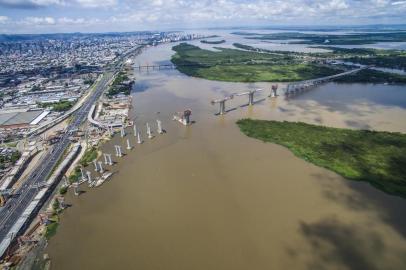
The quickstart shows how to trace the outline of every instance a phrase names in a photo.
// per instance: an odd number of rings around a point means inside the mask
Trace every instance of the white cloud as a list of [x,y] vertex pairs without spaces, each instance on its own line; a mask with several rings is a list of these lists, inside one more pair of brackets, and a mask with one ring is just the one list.
[[68,2],[70,2],[79,4],[80,6],[92,8],[105,7],[109,7],[117,5],[117,0],[75,0],[71,1]]
[[[12,3],[23,8],[30,6],[36,7],[32,12],[37,19],[13,19],[14,13],[4,14],[10,17],[6,24],[16,23],[22,25],[21,21],[28,21],[33,25],[49,25],[50,31],[54,31],[70,29],[74,31],[99,31],[149,29],[156,29],[167,27],[219,26],[223,25],[280,24],[342,24],[402,22],[406,24],[406,0],[269,0],[134,0],[0,0],[0,7]],[[52,6],[52,19],[43,19],[50,14],[46,6]],[[64,14],[77,14],[71,17]],[[100,8],[101,12],[93,11]]]
[[406,1],[396,1],[398,2],[393,2],[390,4],[395,5],[402,5],[406,4]]
[[1,16],[0,14],[0,24],[6,23],[9,19],[7,16]]
[[56,21],[53,17],[27,17],[23,20],[19,22],[23,24],[34,25],[53,25],[57,22]]
[[90,8],[109,7],[117,5],[118,0],[0,0],[0,6],[10,7],[15,8],[27,8],[25,9],[33,8],[37,8],[51,6],[77,6]]

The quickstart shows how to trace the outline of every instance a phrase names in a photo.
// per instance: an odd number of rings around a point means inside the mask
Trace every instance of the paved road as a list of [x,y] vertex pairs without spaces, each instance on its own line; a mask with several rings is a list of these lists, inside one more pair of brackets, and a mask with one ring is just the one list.
[[69,131],[78,128],[86,117],[91,107],[101,95],[106,88],[110,80],[114,74],[113,72],[106,72],[100,80],[91,96],[86,100],[81,108],[73,114],[73,120],[67,128],[67,131],[60,140],[54,147],[45,157],[43,161],[36,170],[31,173],[23,185],[15,191],[15,195],[6,202],[5,206],[0,209],[0,242],[4,239],[10,229],[37,194],[38,190],[32,187],[46,181],[52,172],[58,161],[62,156],[70,143],[69,139],[70,135]]
[[94,90],[89,97],[76,112],[72,113],[73,120],[68,126],[65,133],[60,140],[47,155],[43,158],[43,162],[30,174],[24,184],[14,192],[14,196],[7,201],[4,207],[0,207],[0,243],[4,240],[12,227],[41,189],[33,188],[33,186],[39,185],[48,179],[56,165],[63,155],[70,143],[70,131],[77,129],[86,118],[92,106],[100,97],[107,88],[108,84],[117,72],[122,68],[124,60],[131,54],[141,52],[142,47],[133,49],[121,56],[107,68],[101,80],[96,85]]

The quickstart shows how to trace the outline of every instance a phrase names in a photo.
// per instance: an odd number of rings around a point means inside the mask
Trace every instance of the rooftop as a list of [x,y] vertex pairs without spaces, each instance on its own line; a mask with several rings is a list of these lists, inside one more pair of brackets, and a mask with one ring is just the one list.
[[43,113],[43,110],[39,110],[35,111],[17,112],[8,113],[4,113],[0,114],[0,126],[16,125],[23,124],[28,124],[32,122]]

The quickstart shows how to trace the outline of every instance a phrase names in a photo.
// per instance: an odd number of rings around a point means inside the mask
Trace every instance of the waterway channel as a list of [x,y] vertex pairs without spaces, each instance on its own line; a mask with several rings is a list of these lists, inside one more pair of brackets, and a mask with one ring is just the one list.
[[[153,123],[159,117],[167,133],[138,145],[129,128],[127,136],[135,147],[109,169],[117,173],[99,189],[90,189],[78,197],[69,192],[66,200],[74,205],[63,213],[57,234],[50,240],[47,250],[52,260],[52,269],[140,269],[144,270],[273,269],[406,269],[406,200],[385,194],[367,184],[349,181],[327,170],[315,166],[297,158],[283,147],[248,138],[241,133],[235,123],[237,119],[249,117],[263,119],[299,121],[338,127],[359,128],[406,132],[406,88],[401,86],[358,84],[326,84],[297,97],[286,100],[281,96],[275,99],[268,99],[270,83],[251,84],[218,82],[188,77],[175,70],[136,72],[137,80],[133,94],[133,117],[145,135],[145,122]],[[215,116],[218,108],[210,104],[211,99],[221,97],[228,93],[241,92],[255,86],[265,90],[255,98],[259,102],[252,107],[243,106],[248,97],[237,97],[226,105],[230,111],[224,116]],[[135,61],[139,63],[165,63],[169,61],[173,44],[167,44],[145,50]],[[172,120],[172,114],[187,108],[192,110],[193,125],[186,127]],[[101,150],[113,153],[115,144],[121,144],[124,151],[126,141],[118,136],[103,146]]]

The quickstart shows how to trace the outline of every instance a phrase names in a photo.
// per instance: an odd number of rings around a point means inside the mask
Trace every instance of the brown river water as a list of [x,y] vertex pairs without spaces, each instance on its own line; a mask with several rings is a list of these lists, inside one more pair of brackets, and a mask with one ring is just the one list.
[[[159,117],[167,133],[138,145],[129,128],[127,136],[135,147],[132,151],[125,150],[125,140],[116,135],[114,139],[103,146],[101,150],[113,153],[113,144],[121,144],[126,155],[109,169],[117,173],[101,187],[96,189],[81,188],[87,192],[78,197],[69,192],[66,200],[74,206],[63,212],[57,234],[50,240],[47,250],[52,260],[52,269],[62,270],[83,269],[195,270],[298,269],[406,269],[406,200],[385,194],[365,183],[349,181],[329,171],[301,160],[283,147],[249,138],[240,132],[234,121],[245,117],[306,122],[338,127],[361,128],[406,132],[406,88],[398,86],[329,83],[287,101],[282,95],[276,99],[265,98],[269,93],[270,83],[249,84],[217,82],[187,77],[174,70],[136,73],[137,81],[133,95],[133,116],[144,133],[146,120],[152,124]],[[224,116],[214,116],[219,107],[210,105],[209,101],[228,93],[245,91],[253,87],[260,87],[265,90],[255,98],[259,101],[254,107],[240,106],[247,102],[247,97],[237,97],[226,105],[230,111]],[[147,50],[136,59],[140,63],[163,63],[170,58],[172,45],[164,45]],[[186,128],[171,119],[174,112],[192,108],[194,124]]]

